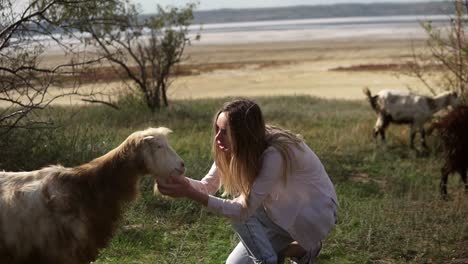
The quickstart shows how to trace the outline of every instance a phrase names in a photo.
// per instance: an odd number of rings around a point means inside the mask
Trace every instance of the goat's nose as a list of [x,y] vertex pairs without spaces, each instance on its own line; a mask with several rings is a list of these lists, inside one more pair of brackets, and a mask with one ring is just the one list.
[[185,165],[183,161],[181,163],[181,167],[185,167]]

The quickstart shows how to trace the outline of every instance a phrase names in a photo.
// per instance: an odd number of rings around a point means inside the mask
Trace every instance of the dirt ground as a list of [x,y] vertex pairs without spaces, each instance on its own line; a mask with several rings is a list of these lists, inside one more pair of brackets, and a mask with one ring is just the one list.
[[[354,39],[349,41],[340,40],[258,43],[224,45],[196,45],[188,47],[186,51],[187,58],[182,65],[177,76],[168,91],[169,99],[191,99],[235,96],[309,95],[332,99],[347,99],[356,100],[365,99],[361,89],[367,87],[374,92],[383,89],[413,89],[426,93],[421,83],[416,79],[400,73],[401,66],[411,61],[413,49],[420,50],[423,45],[422,41],[386,39]],[[126,87],[115,75],[107,74],[107,70],[102,70],[103,80],[84,83],[81,88],[85,91],[98,91],[114,95]],[[45,62],[51,64],[64,60],[63,55],[49,54]],[[65,98],[54,101],[56,104],[84,103],[78,98]],[[58,89],[50,89],[51,96],[60,92]]]

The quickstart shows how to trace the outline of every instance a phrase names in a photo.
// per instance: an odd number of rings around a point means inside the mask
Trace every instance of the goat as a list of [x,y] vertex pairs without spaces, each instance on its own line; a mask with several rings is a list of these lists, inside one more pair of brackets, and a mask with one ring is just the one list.
[[467,172],[468,168],[468,106],[459,106],[450,112],[435,123],[430,126],[429,130],[436,129],[440,137],[444,151],[444,163],[441,170],[440,188],[440,192],[443,199],[447,199],[448,196],[447,191],[447,186],[448,176],[452,173],[458,172],[460,175],[465,187],[465,193],[468,194]]
[[424,124],[432,118],[433,114],[449,106],[455,106],[459,103],[456,92],[444,92],[434,97],[423,96],[408,92],[393,90],[382,90],[376,95],[372,96],[368,88],[364,88],[364,92],[371,106],[378,115],[374,130],[374,138],[380,134],[382,141],[385,141],[385,131],[388,127],[390,123],[403,124],[408,124],[410,127],[410,147],[414,149],[414,139],[417,132],[420,132],[422,146],[427,149],[426,140],[426,133]]
[[172,131],[163,127],[151,128],[133,133],[119,146],[106,154],[87,163],[76,167],[49,166],[38,170],[26,172],[0,172],[0,263],[17,263],[54,264],[65,263],[74,264],[89,263],[97,258],[99,250],[105,247],[111,238],[121,217],[124,205],[135,199],[138,193],[138,180],[140,175],[150,174],[156,179],[164,179],[171,176],[184,174],[185,170],[183,161],[170,146],[165,136]]

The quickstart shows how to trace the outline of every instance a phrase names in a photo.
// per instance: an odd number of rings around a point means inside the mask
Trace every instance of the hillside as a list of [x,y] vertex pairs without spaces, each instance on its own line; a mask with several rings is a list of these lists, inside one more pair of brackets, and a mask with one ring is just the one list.
[[223,23],[230,22],[255,21],[294,19],[327,18],[334,17],[376,16],[416,15],[453,14],[453,7],[451,3],[447,2],[424,2],[422,3],[384,3],[362,4],[344,4],[286,7],[250,9],[224,9],[205,11],[195,11],[195,24]]

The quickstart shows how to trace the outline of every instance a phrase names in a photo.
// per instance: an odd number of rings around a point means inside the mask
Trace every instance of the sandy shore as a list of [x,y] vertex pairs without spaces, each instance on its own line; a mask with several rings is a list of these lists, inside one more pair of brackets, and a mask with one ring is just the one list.
[[[228,96],[295,95],[311,95],[325,98],[348,99],[363,99],[362,88],[367,86],[373,91],[390,88],[395,89],[405,89],[410,88],[424,91],[419,81],[413,78],[399,74],[395,71],[382,70],[337,71],[333,69],[365,65],[403,64],[411,59],[413,44],[419,49],[422,45],[421,41],[414,43],[408,40],[390,40],[355,39],[351,41],[339,40],[271,43],[193,47],[189,51],[191,63],[243,62],[248,64],[241,68],[225,70],[219,70],[194,76],[181,77],[176,80],[169,92],[171,98],[183,99]],[[273,65],[265,67],[261,62],[277,62]]]
[[[169,99],[190,99],[234,96],[312,95],[324,98],[343,99],[363,99],[362,87],[369,87],[371,91],[377,91],[381,89],[406,89],[410,88],[424,92],[424,89],[419,81],[391,70],[374,69],[346,71],[337,71],[333,69],[369,65],[401,64],[410,60],[412,55],[412,44],[419,50],[423,43],[421,40],[415,42],[408,39],[360,38],[339,39],[273,42],[212,45],[200,44],[191,46],[185,51],[189,58],[183,63],[194,68],[210,65],[210,71],[202,71],[198,74],[177,77],[168,91]],[[83,85],[84,91],[97,90],[104,91],[108,93],[115,94],[125,87],[120,80],[109,82],[101,82]],[[55,104],[83,103],[78,99],[63,98],[55,101]],[[50,63],[63,59],[58,55],[51,54],[46,60]],[[51,89],[51,94],[57,94],[57,90]],[[225,65],[217,70],[216,65]]]

